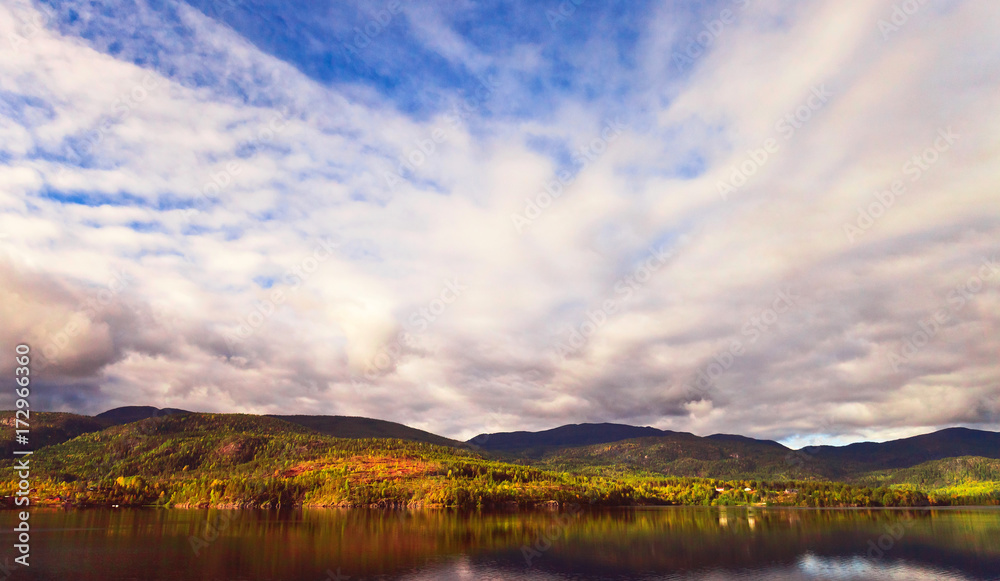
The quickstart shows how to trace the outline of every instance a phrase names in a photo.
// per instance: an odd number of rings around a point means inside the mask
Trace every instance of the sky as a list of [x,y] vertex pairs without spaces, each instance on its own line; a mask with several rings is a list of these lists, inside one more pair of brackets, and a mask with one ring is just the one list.
[[470,1],[325,2],[253,0],[1,0],[0,5],[0,324],[0,375],[13,379],[13,347],[26,343],[32,349],[32,409],[92,414],[128,404],[214,412],[353,415],[387,419],[462,440],[483,432],[546,429],[569,423],[618,422],[700,434],[736,433],[798,445],[893,439],[953,426],[1000,430],[1000,36],[1000,5],[978,1],[721,0],[716,2]]

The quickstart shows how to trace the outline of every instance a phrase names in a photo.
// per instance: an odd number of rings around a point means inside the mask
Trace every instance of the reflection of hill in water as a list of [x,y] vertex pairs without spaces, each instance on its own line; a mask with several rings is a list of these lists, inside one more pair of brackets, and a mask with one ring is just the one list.
[[[842,563],[846,559],[881,568],[907,562],[918,566],[966,571],[972,578],[993,579],[1000,568],[1000,511],[867,511],[856,510],[818,511],[790,509],[744,510],[663,509],[597,514],[569,530],[565,540],[537,561],[540,568],[547,569],[550,560],[553,570],[581,575],[630,571],[634,573],[692,571],[714,568],[729,570],[753,569],[769,563],[794,568],[805,554]],[[889,550],[878,549],[880,541]]]
[[[907,563],[896,563],[883,567],[876,567],[862,558],[836,559],[806,555],[793,565],[778,565],[752,570],[738,570],[715,569],[682,573],[640,573],[623,577],[630,580],[643,581],[873,581],[970,581],[976,578],[966,576],[959,572]],[[582,579],[578,576],[525,569],[502,568],[490,563],[474,563],[466,558],[459,558],[449,563],[433,567],[421,572],[401,577],[399,581],[566,581],[570,579]]]
[[[353,581],[368,579],[579,579],[789,579],[957,579],[975,581],[994,579],[1000,568],[1000,510],[905,511],[671,508],[587,512],[559,523],[560,513],[457,514],[445,511],[384,512],[354,510],[305,510],[280,514],[263,511],[39,511],[32,521],[51,531],[38,541],[48,556],[40,562],[52,578],[112,581],[120,579],[223,579],[322,580],[338,568]],[[871,545],[892,532],[900,536],[878,561],[866,557]],[[210,539],[195,555],[190,540],[192,536]],[[528,568],[522,548],[527,546],[538,547]],[[219,526],[218,538],[206,533],[208,525]],[[148,563],[163,564],[151,578]],[[240,516],[227,522],[219,518],[222,514]],[[545,535],[555,538],[546,550]]]

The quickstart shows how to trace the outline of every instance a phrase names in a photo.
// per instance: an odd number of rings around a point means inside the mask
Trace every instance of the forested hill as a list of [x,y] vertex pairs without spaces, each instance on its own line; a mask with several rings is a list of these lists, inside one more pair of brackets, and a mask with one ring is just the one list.
[[[387,422],[305,416],[297,424],[284,418],[241,414],[178,413],[155,413],[136,422],[107,426],[113,419],[38,412],[31,415],[33,502],[44,504],[202,506],[451,506],[462,507],[537,506],[544,503],[621,505],[646,504],[760,504],[815,506],[904,506],[1000,502],[1000,461],[977,456],[937,460],[900,469],[845,473],[846,483],[830,483],[829,472],[846,468],[817,454],[789,450],[772,442],[729,436],[703,438],[682,432],[584,446],[554,447],[534,457],[414,440],[428,437],[427,433]],[[14,461],[7,455],[0,467],[11,479],[0,482],[7,505],[18,485],[8,468]],[[12,411],[0,413],[11,437],[16,419]],[[958,433],[958,440],[966,444],[977,434]],[[308,425],[350,437],[334,437]],[[927,446],[939,455],[947,447]],[[943,441],[953,441],[957,434],[947,433]],[[400,437],[386,438],[387,430]],[[372,432],[379,437],[359,437]]]
[[106,411],[95,416],[96,419],[103,422],[107,425],[118,425],[135,422],[152,417],[180,414],[188,414],[192,412],[185,410],[170,408],[159,409],[151,406],[125,406]]
[[611,423],[586,423],[566,425],[551,429],[535,432],[523,431],[481,434],[471,439],[467,443],[484,450],[536,457],[553,450],[611,443],[640,438],[672,438],[679,441],[693,441],[692,439],[707,439],[722,443],[750,445],[760,445],[787,452],[789,449],[777,442],[766,440],[759,440],[740,435],[724,434],[716,434],[701,438],[690,433]]
[[904,468],[930,461],[963,456],[977,456],[991,458],[1000,458],[1000,433],[962,428],[950,428],[927,434],[881,443],[856,443],[841,447],[823,446],[809,448],[807,452],[818,461],[838,464],[851,471],[897,468]]
[[[949,496],[985,498],[999,490],[996,459],[1000,458],[1000,433],[957,428],[886,443],[864,443],[841,447],[824,446],[793,450],[773,441],[723,434],[701,437],[688,433],[614,424],[575,424],[544,431],[483,435],[463,443],[393,422],[367,418],[336,416],[260,416],[240,414],[203,414],[183,410],[138,406],[116,409],[91,417],[65,413],[34,412],[30,419],[30,445],[40,466],[46,467],[51,478],[66,485],[77,481],[100,482],[110,478],[140,476],[167,480],[201,474],[223,477],[226,469],[250,479],[288,474],[290,458],[307,464],[331,450],[353,450],[351,457],[341,455],[326,464],[351,474],[353,462],[365,463],[366,449],[379,456],[382,464],[399,461],[403,466],[433,447],[435,462],[421,461],[422,470],[401,472],[403,480],[431,478],[420,486],[435,482],[441,466],[470,459],[514,473],[546,474],[547,486],[563,486],[565,477],[620,482],[630,479],[696,478],[754,482],[833,481],[866,486],[912,485],[926,491],[948,488]],[[0,441],[10,459],[16,418],[12,411],[0,412],[0,422],[8,426]],[[524,490],[509,492],[513,498],[541,498]],[[355,496],[332,496],[340,503]],[[291,456],[282,456],[279,450],[296,450]],[[305,467],[295,474],[315,471]]]
[[536,432],[521,431],[478,435],[467,442],[487,451],[537,453],[555,448],[577,447],[618,441],[633,438],[670,435],[676,433],[649,427],[639,427],[628,425],[607,423],[595,424],[586,423],[566,425],[548,430]]
[[[636,472],[612,475],[545,469],[499,461],[474,450],[387,438],[363,439],[335,438],[278,418],[251,415],[190,413],[155,416],[140,421],[88,432],[62,443],[38,448],[30,458],[33,504],[92,506],[284,507],[288,506],[522,508],[557,506],[680,504],[742,504],[812,506],[907,506],[1000,502],[995,482],[972,489],[937,491],[909,485],[901,487],[888,485],[889,474],[877,486],[844,484],[786,478],[682,478]],[[0,468],[10,479],[0,482],[0,494],[9,508],[18,483],[10,466],[14,459],[0,459]],[[968,473],[993,475],[997,467],[980,465],[973,459],[960,466]],[[948,472],[946,465],[913,471],[909,478]]]
[[[112,409],[92,417],[64,412],[32,412],[29,424],[31,428],[31,446],[37,448],[52,445],[67,441],[85,433],[99,431],[112,426],[122,425],[160,417],[196,413],[187,410],[146,406],[126,406]],[[307,428],[329,436],[352,439],[373,438],[393,438],[439,445],[466,448],[467,444],[394,422],[369,418],[342,416],[310,415],[266,415]],[[3,456],[9,456],[13,446],[14,431],[10,429],[0,433],[0,447],[8,452]],[[13,427],[15,422],[14,411],[0,411],[0,423]]]
[[344,416],[306,415],[273,415],[269,416],[306,427],[327,435],[342,438],[393,438],[453,447],[467,447],[464,443],[394,422],[369,418]]
[[719,478],[755,477],[760,478],[806,478],[845,481],[857,480],[871,472],[902,469],[933,461],[962,457],[1000,458],[1000,433],[959,428],[953,428],[915,437],[881,443],[859,443],[841,447],[821,446],[793,450],[773,441],[755,439],[737,435],[719,434],[701,437],[685,432],[674,432],[609,424],[580,424],[536,432],[517,432],[479,435],[468,442],[505,459],[550,469],[600,474],[636,473]]

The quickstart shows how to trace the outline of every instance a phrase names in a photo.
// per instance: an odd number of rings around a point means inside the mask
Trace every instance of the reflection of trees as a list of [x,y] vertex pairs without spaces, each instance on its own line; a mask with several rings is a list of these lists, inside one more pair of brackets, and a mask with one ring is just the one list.
[[[808,553],[822,557],[865,557],[868,540],[875,540],[893,525],[903,524],[905,531],[885,558],[935,566],[1000,568],[1000,512],[990,511],[723,509],[673,507],[642,510],[595,510],[569,517],[569,525],[562,526],[557,512],[499,513],[460,513],[446,510],[400,511],[309,509],[286,512],[241,511],[238,518],[226,518],[227,527],[194,557],[188,538],[202,533],[228,511],[175,510],[167,511],[40,511],[36,516],[39,526],[50,530],[44,544],[55,555],[62,546],[82,560],[75,566],[96,576],[75,578],[98,580],[104,556],[134,554],[138,544],[175,557],[161,560],[166,572],[175,567],[174,579],[193,578],[186,574],[197,569],[200,578],[323,579],[323,571],[340,569],[354,580],[397,574],[465,555],[473,560],[524,572],[525,565],[520,547],[561,526],[550,548],[532,563],[539,571],[574,573],[586,579],[603,573],[633,573],[752,568],[772,563],[792,566]],[[132,566],[141,578],[148,563],[123,561],[114,565],[124,576]]]

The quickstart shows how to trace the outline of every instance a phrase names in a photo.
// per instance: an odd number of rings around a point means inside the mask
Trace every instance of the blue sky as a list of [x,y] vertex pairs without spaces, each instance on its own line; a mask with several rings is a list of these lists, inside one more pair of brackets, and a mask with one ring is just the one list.
[[[570,95],[596,101],[620,98],[631,90],[623,75],[635,75],[642,30],[654,7],[644,2],[581,3],[567,17],[559,2],[421,3],[406,2],[362,3],[264,2],[233,0],[208,0],[186,3],[207,17],[234,30],[260,51],[288,63],[309,78],[324,85],[357,85],[359,89],[373,90],[401,110],[416,116],[428,116],[445,108],[447,97],[475,92],[481,78],[503,72],[525,99],[506,103],[501,112],[508,115],[533,116],[543,114],[558,98]],[[184,25],[176,3],[166,2],[50,2],[45,4],[52,12],[59,31],[85,39],[91,47],[140,66],[151,67],[190,86],[208,86],[255,104],[273,97],[219,76],[208,63],[186,62],[192,70],[182,70],[170,53],[193,48],[192,33]],[[504,68],[525,47],[539,55],[537,66],[518,71]],[[670,11],[670,18],[682,27],[698,17],[695,11]],[[134,24],[154,20],[159,25],[147,29]],[[710,4],[693,10],[711,11]]]
[[0,7],[0,285],[5,345],[27,340],[44,359],[39,406],[96,413],[118,405],[153,405],[211,411],[348,414],[391,419],[457,438],[506,429],[543,429],[570,422],[615,421],[697,433],[734,432],[803,444],[906,436],[949,425],[1000,428],[1000,368],[996,365],[1000,210],[996,203],[1000,47],[994,39],[1000,10],[975,2],[944,2],[900,12],[892,2],[725,0],[717,2],[257,2],[252,0],[52,2],[15,1]]

